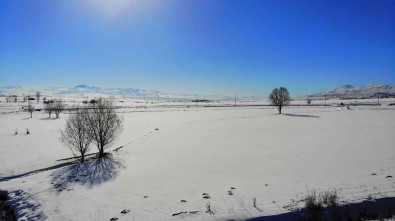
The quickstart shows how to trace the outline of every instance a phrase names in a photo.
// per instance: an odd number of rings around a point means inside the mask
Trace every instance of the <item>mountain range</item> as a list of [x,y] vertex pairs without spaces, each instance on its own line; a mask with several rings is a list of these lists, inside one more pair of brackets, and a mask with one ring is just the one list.
[[21,94],[34,96],[37,90],[41,92],[42,96],[61,96],[65,95],[94,96],[102,95],[117,96],[131,96],[140,97],[144,96],[151,97],[168,97],[169,94],[164,93],[154,90],[146,90],[130,88],[113,88],[103,89],[99,87],[84,85],[78,85],[74,87],[59,87],[37,88],[26,88],[18,86],[12,86],[0,87],[0,95],[9,95],[14,94],[20,96]]
[[[25,95],[35,96],[36,91],[40,91],[41,95],[50,97],[53,96],[64,96],[68,95],[79,96],[112,96],[135,97],[144,97],[167,98],[194,98],[195,94],[173,94],[165,93],[155,90],[147,90],[132,88],[109,88],[105,89],[98,87],[86,85],[78,85],[74,87],[58,87],[36,88],[27,88],[19,86],[8,86],[0,87],[0,95],[16,95],[20,96]],[[395,85],[379,84],[367,84],[369,85],[360,86],[344,85],[334,89],[313,94],[307,97],[322,97],[326,96],[329,97],[352,98],[365,98],[376,97],[378,92],[382,97],[389,96],[395,96]],[[229,96],[219,96],[211,95],[213,96],[205,96],[213,99],[224,98],[229,98]]]
[[367,84],[369,85],[360,86],[358,87],[350,85],[344,85],[332,90],[325,91],[310,95],[308,96],[311,97],[325,97],[325,96],[329,97],[352,98],[366,98],[377,97],[378,93],[381,97],[391,96],[395,96],[395,85],[379,84]]

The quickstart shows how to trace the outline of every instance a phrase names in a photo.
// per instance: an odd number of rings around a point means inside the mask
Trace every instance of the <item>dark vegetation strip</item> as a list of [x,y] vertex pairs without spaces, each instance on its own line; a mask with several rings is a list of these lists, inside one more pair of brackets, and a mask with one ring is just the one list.
[[16,219],[12,210],[6,203],[7,197],[5,192],[0,191],[0,221],[16,221]]
[[269,216],[266,216],[249,219],[248,221],[313,221],[348,221],[371,220],[382,220],[388,218],[392,218],[395,214],[395,197],[384,198],[371,200],[366,200],[362,202],[358,203],[352,203],[344,205],[334,207],[330,206],[323,208],[305,208],[294,211],[287,213]]

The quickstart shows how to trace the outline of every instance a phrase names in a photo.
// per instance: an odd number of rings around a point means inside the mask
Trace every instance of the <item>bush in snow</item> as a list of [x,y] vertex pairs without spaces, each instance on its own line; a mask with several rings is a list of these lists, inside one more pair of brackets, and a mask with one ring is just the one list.
[[324,205],[335,207],[338,205],[338,198],[337,191],[335,190],[331,191],[326,191],[322,193],[321,194],[322,201]]
[[336,207],[338,204],[338,197],[337,192],[336,190],[330,191],[325,191],[317,195],[315,190],[314,190],[310,192],[309,192],[304,200],[306,209],[313,211],[319,211],[323,209],[324,205],[327,206]]
[[304,200],[305,204],[305,208],[311,211],[321,211],[323,208],[323,203],[322,198],[317,195],[315,190],[309,192]]

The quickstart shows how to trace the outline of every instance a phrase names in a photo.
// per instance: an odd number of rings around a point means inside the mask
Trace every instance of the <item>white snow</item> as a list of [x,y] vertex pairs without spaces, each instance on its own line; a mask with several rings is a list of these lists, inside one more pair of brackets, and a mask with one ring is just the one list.
[[[72,155],[60,142],[58,132],[63,126],[68,114],[61,114],[61,118],[48,120],[46,114],[34,112],[32,120],[26,112],[0,114],[0,181],[0,190],[8,191],[20,220],[68,220],[109,220],[113,217],[123,220],[212,220],[240,219],[288,212],[283,206],[300,207],[302,203],[297,203],[310,189],[327,190],[337,189],[342,202],[357,202],[369,197],[384,197],[395,196],[395,180],[386,176],[395,176],[395,107],[384,105],[379,107],[369,106],[352,106],[350,110],[336,106],[320,107],[288,107],[282,116],[272,107],[183,107],[179,103],[170,108],[151,105],[147,108],[128,108],[119,110],[124,118],[124,131],[108,151],[113,155],[101,161],[94,160],[82,165],[57,166],[68,161],[55,161]],[[255,196],[262,213],[252,206],[252,200]],[[171,215],[185,211],[202,211],[195,214]],[[205,214],[207,202],[215,215]],[[394,103],[394,99],[383,99],[384,104]],[[208,193],[211,199],[203,199],[203,193]],[[231,187],[235,187],[232,195],[227,195]],[[125,214],[120,213],[124,208],[131,211]],[[3,109],[10,104],[0,103]],[[32,133],[25,135],[27,127]],[[111,151],[122,146],[118,151]],[[19,134],[14,135],[15,128]],[[345,101],[332,101],[338,103]]]

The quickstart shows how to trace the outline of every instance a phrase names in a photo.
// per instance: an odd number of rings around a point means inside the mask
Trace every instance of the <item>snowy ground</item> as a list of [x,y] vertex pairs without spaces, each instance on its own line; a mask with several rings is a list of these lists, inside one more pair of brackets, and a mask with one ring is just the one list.
[[[395,179],[386,176],[395,176],[395,106],[352,106],[350,111],[343,107],[290,107],[284,110],[285,115],[278,115],[273,107],[180,107],[168,108],[152,107],[140,109],[119,109],[124,118],[124,129],[118,140],[109,150],[113,155],[100,161],[94,160],[84,165],[65,165],[68,161],[55,161],[70,156],[70,152],[59,141],[59,131],[63,126],[68,114],[62,114],[60,119],[48,119],[45,113],[34,113],[31,120],[26,112],[8,112],[0,115],[0,190],[8,191],[20,219],[32,217],[50,220],[109,220],[115,216],[120,220],[213,220],[242,219],[286,212],[291,208],[304,206],[299,201],[311,189],[328,190],[337,189],[342,202],[356,202],[370,197],[377,198],[395,196]],[[214,215],[206,214],[206,203],[210,203]],[[252,204],[252,198],[257,198],[257,206],[264,211],[260,213]],[[171,214],[186,211],[199,211],[175,216]],[[204,199],[202,193],[208,193],[211,199]],[[4,109],[16,108],[2,103]],[[131,211],[125,214],[119,213],[124,209]],[[25,136],[26,127],[32,132]],[[232,196],[227,194],[234,187]],[[121,146],[117,152],[110,151]],[[17,128],[19,134],[13,135]],[[390,103],[395,100],[382,101]]]

